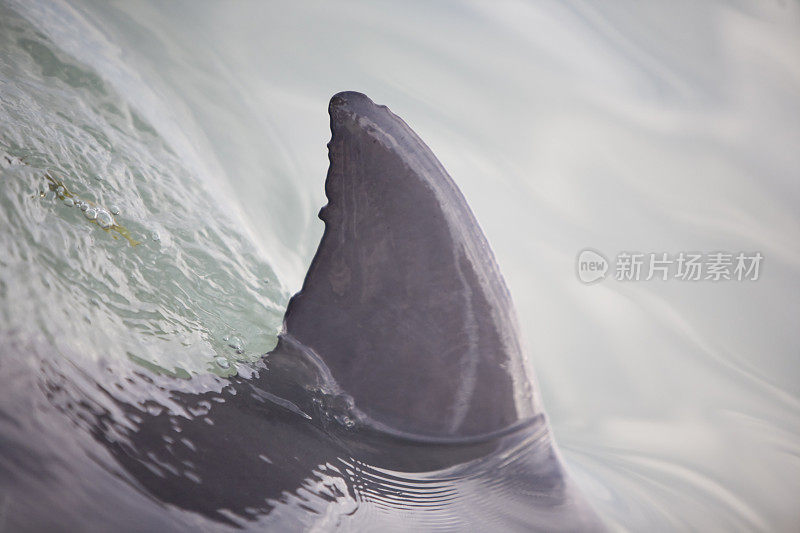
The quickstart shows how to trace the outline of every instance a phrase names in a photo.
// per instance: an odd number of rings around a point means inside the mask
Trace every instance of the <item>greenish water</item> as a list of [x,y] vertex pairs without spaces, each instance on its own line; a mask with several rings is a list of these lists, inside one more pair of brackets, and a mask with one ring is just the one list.
[[[69,57],[23,19],[3,7],[2,77],[15,83],[3,85],[2,150],[8,157],[3,168],[2,221],[3,230],[2,323],[22,335],[39,333],[82,354],[86,363],[99,358],[135,360],[151,368],[186,375],[199,372],[230,373],[228,361],[251,360],[272,348],[289,291],[278,280],[267,259],[252,245],[251,240],[221,196],[192,171],[143,117],[94,71]],[[129,231],[130,241],[89,221],[79,209],[67,206],[51,188],[50,177],[64,184],[74,197],[108,209],[118,207],[117,223]]]

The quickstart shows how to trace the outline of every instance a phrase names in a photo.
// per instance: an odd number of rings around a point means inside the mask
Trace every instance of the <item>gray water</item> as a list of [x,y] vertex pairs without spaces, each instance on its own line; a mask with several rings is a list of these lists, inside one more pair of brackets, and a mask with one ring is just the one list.
[[[800,314],[800,7],[792,2],[588,3],[584,2],[334,3],[57,2],[11,1],[0,6],[0,335],[17,349],[0,356],[4,376],[34,366],[81,387],[85,380],[125,382],[132,375],[227,376],[240,371],[274,346],[287,300],[299,287],[323,229],[315,214],[324,203],[328,98],[340,90],[359,90],[403,117],[429,145],[459,185],[486,233],[517,305],[525,340],[557,441],[576,482],[610,528],[623,530],[792,531],[800,520],[800,340],[797,325]],[[613,257],[619,252],[758,251],[765,257],[760,279],[752,282],[605,281],[585,286],[575,276],[575,256],[587,246]],[[116,231],[105,231],[50,189],[54,179],[73,197],[115,214]],[[96,451],[80,438],[65,454],[84,457]],[[137,387],[124,385],[114,394],[136,401]],[[103,487],[81,487],[83,491],[123,490],[116,480]],[[10,499],[0,496],[0,517]]]

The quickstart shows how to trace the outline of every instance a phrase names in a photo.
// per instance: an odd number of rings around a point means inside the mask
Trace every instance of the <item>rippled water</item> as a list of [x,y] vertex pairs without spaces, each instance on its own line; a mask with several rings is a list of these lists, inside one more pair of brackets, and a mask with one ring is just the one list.
[[[91,512],[122,525],[225,527],[173,506],[163,512],[138,483],[124,474],[90,434],[104,409],[126,419],[114,400],[136,405],[154,390],[150,381],[177,375],[209,387],[203,377],[241,372],[274,346],[287,299],[298,289],[323,229],[315,214],[324,201],[329,96],[342,89],[360,90],[399,114],[425,139],[461,188],[491,242],[513,295],[556,438],[578,485],[610,527],[631,530],[795,530],[800,519],[800,377],[798,323],[800,315],[800,150],[800,9],[792,2],[715,2],[666,5],[559,3],[304,3],[300,5],[14,1],[0,5],[0,319],[2,383],[10,383],[2,407],[3,470],[19,473],[18,493],[41,493],[41,483],[70,486],[54,500],[20,502],[0,493],[0,514],[49,508],[70,523]],[[370,467],[356,477],[340,474],[354,465],[340,457],[274,506],[272,525],[309,512],[308,525],[365,525],[388,502],[419,490],[433,508],[466,492],[469,474],[459,473],[456,493],[446,472],[433,477]],[[588,246],[605,252],[760,251],[765,257],[762,279],[751,283],[579,283],[574,274],[574,256]],[[99,209],[119,208],[116,230],[106,231],[59,197],[53,184]],[[462,525],[477,510],[444,506],[445,514],[408,514],[422,526]],[[354,494],[337,485],[345,478],[365,482]],[[166,392],[154,402],[174,409]],[[118,502],[111,509],[87,502]]]

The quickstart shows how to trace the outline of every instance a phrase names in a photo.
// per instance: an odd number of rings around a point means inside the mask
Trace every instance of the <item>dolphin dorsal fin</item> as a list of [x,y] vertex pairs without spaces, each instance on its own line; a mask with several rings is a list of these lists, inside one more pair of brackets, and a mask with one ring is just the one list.
[[360,411],[383,425],[406,433],[442,437],[468,437],[499,431],[540,412],[531,391],[532,381],[520,345],[515,311],[492,252],[466,201],[433,153],[401,118],[357,92],[343,92],[332,97],[329,107],[332,137],[328,146],[330,165],[326,182],[327,205],[319,212],[326,229],[300,292],[291,299],[285,317],[283,335],[308,348],[321,359],[340,388],[348,393]]

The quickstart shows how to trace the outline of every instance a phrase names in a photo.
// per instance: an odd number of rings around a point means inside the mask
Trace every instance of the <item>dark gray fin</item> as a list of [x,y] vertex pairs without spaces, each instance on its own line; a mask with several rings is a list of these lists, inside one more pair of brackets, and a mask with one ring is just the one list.
[[328,146],[330,165],[326,182],[327,205],[319,212],[326,229],[300,292],[292,298],[287,309],[281,344],[301,345],[322,360],[339,387],[352,397],[356,408],[375,423],[401,432],[438,437],[468,437],[499,431],[540,412],[532,390],[532,378],[520,346],[515,310],[492,252],[465,199],[432,152],[401,118],[357,92],[335,94],[329,105],[332,138]]

